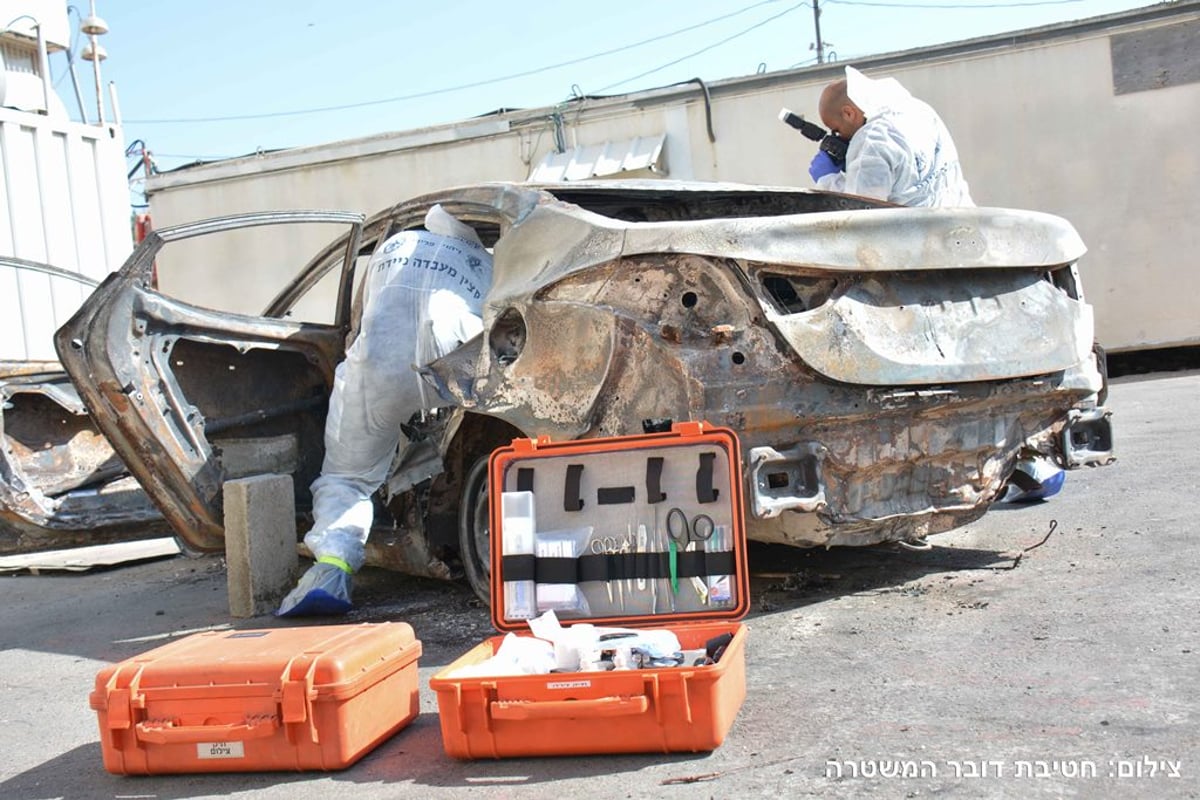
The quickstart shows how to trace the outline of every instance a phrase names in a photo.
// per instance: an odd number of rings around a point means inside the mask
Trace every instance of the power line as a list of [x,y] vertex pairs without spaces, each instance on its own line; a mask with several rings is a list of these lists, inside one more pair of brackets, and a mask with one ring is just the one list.
[[776,2],[776,0],[763,0],[758,3],[712,19],[644,40],[605,51],[517,73],[449,87],[387,98],[343,105],[256,114],[195,118],[157,119],[126,119],[123,124],[173,124],[235,121],[293,116],[347,110],[427,97],[498,83],[509,80],[530,76],[622,52],[679,35],[744,14],[756,8]]
[[[872,2],[867,0],[822,0],[822,4],[827,3],[898,8],[968,9],[975,8],[1009,8],[1035,6],[1075,4],[1086,0],[1030,0],[1026,2],[997,3],[989,4],[924,4]],[[595,92],[600,93],[650,75],[722,45],[796,10],[808,4],[800,3],[780,13],[707,47],[627,79],[600,88]],[[824,59],[817,57],[814,62],[819,63]]]
[[985,9],[1010,8],[1075,4],[1086,0],[1030,0],[1026,2],[1018,2],[971,4],[961,3],[937,4],[932,3],[878,2],[870,0],[823,0],[823,3],[842,5],[903,9]]
[[699,50],[637,75],[606,86],[595,91],[601,93],[613,88],[639,79],[677,64],[683,61],[713,49],[727,43],[788,14],[807,5],[806,3],[798,3],[782,12],[766,19],[746,29]]

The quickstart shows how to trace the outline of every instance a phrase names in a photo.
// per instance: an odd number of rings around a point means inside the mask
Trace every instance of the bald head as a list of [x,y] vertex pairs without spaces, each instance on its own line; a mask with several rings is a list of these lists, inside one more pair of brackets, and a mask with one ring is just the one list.
[[865,113],[848,97],[847,82],[844,78],[829,83],[822,92],[819,102],[819,114],[825,126],[845,140],[849,140],[865,121]]

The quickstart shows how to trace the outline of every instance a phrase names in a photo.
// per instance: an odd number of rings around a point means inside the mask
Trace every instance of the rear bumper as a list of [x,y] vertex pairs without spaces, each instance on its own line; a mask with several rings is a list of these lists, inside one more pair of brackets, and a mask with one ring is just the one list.
[[1111,414],[1107,408],[1055,409],[1053,397],[1016,397],[995,386],[987,398],[976,397],[946,405],[880,410],[837,425],[815,424],[801,429],[803,440],[784,446],[754,446],[747,449],[747,519],[751,539],[803,546],[858,545],[919,538],[961,525],[981,515],[1002,496],[1008,478],[1019,458],[1034,451],[1067,469],[1113,463]]

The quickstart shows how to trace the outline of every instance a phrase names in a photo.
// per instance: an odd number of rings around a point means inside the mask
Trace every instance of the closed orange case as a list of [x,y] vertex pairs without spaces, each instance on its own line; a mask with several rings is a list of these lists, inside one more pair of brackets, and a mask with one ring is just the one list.
[[[583,622],[620,627],[648,627],[673,630],[684,650],[704,649],[706,643],[727,633],[732,637],[720,659],[707,665],[482,677],[454,677],[456,670],[479,664],[497,653],[504,636],[490,637],[433,676],[429,685],[437,696],[443,745],[447,754],[461,759],[617,753],[710,751],[722,744],[745,698],[745,626],[739,622],[749,609],[740,447],[733,431],[694,422],[675,424],[670,432],[555,443],[544,438],[517,440],[493,453],[489,465],[492,618],[497,630],[528,636],[527,618],[544,612],[542,594],[550,595],[562,625]],[[676,510],[689,525],[706,516],[714,529],[700,545],[671,554],[665,519]],[[574,598],[579,608],[562,608],[563,597]],[[550,543],[568,550],[542,551]]]
[[91,707],[97,711],[104,767],[115,774],[147,774],[295,770],[335,770],[347,767],[415,718],[419,712],[418,660],[422,645],[406,622],[201,632],[100,670],[89,698]]

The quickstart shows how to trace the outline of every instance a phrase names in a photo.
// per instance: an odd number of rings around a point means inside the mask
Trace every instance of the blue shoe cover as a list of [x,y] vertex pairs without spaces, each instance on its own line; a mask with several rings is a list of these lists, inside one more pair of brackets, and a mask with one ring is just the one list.
[[1060,492],[1065,482],[1066,472],[1044,457],[1036,457],[1031,459],[1023,459],[1017,464],[1001,499],[1002,502],[1031,502],[1048,498]]
[[336,564],[317,562],[302,577],[295,588],[285,597],[275,615],[281,617],[295,617],[345,614],[353,607],[350,597],[350,574]]
[[1044,479],[1039,488],[1022,493],[1017,499],[1020,501],[1043,499],[1053,496],[1060,492],[1065,482],[1065,471],[1058,471],[1058,472]]

